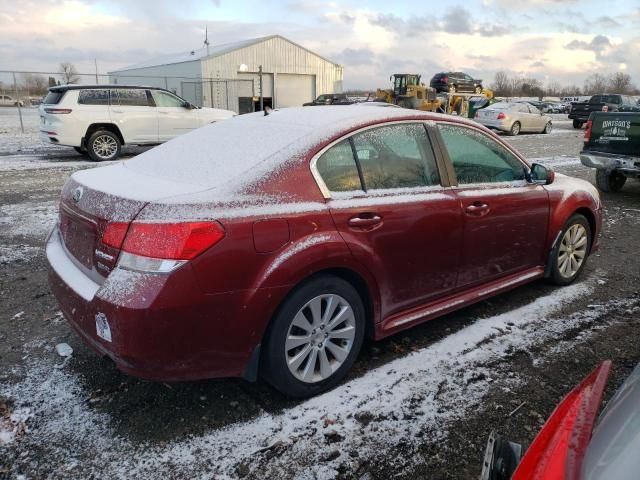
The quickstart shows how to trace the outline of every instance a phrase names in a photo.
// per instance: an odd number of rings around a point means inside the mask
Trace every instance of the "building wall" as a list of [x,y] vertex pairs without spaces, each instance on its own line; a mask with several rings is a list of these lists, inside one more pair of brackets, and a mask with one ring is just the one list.
[[[273,81],[273,86],[265,85],[264,96],[272,96],[274,91],[278,91],[277,84],[277,73],[315,75],[315,94],[342,92],[343,74],[343,67],[335,64],[280,37],[275,37],[262,42],[227,53],[220,56],[202,60],[202,71],[204,77],[234,79],[239,77],[239,66],[243,64],[248,66],[248,71],[240,76],[243,78],[254,77],[254,90],[258,96],[258,67],[262,65],[264,73],[269,74]],[[278,107],[278,101],[276,97],[274,106]]]

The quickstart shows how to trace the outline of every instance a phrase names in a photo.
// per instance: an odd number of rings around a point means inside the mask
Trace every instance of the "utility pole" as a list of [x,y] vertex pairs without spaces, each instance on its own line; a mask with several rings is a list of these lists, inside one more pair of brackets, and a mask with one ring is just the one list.
[[20,99],[18,91],[16,77],[15,72],[12,72],[13,75],[14,87],[16,98],[16,102],[18,110],[20,122],[21,130],[22,133],[24,133],[24,128],[22,115],[20,103]]
[[97,59],[95,58],[94,57],[95,73],[96,84],[99,84],[98,75]]
[[259,78],[260,98],[260,111],[264,111],[264,107],[263,86],[263,68],[261,64],[259,67]]

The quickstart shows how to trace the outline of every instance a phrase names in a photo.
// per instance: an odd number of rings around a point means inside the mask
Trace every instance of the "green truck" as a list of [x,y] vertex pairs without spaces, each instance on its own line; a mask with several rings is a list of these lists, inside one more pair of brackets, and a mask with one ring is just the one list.
[[586,127],[583,150],[579,153],[582,164],[596,169],[596,183],[599,189],[605,192],[615,192],[620,190],[628,178],[640,179],[640,113],[620,113],[592,112],[589,117]]

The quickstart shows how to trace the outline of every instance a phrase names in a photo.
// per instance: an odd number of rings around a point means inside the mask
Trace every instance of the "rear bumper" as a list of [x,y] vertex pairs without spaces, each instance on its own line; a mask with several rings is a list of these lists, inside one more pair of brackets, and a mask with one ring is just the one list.
[[503,131],[510,131],[512,122],[507,122],[500,120],[494,120],[476,119],[476,123],[477,122],[486,127],[491,129],[495,129]]
[[582,164],[588,167],[599,169],[603,169],[607,171],[613,171],[615,170],[628,175],[635,176],[640,176],[640,157],[623,156],[598,152],[583,151],[580,155],[580,159]]
[[53,127],[46,127],[42,126],[40,130],[40,137],[44,142],[60,145],[74,147],[81,147],[81,138],[76,136],[67,135],[64,131],[60,131],[60,130]]
[[[152,380],[171,381],[223,377],[236,377],[244,375],[254,350],[259,343],[270,316],[269,304],[278,293],[271,289],[230,292],[213,295],[202,294],[189,263],[168,275],[137,273],[116,268],[102,285],[95,284],[74,265],[61,244],[55,229],[47,243],[47,256],[49,263],[49,285],[65,317],[84,342],[99,354],[110,357],[121,371],[131,375]],[[110,330],[111,342],[97,335],[97,316],[107,321]]]

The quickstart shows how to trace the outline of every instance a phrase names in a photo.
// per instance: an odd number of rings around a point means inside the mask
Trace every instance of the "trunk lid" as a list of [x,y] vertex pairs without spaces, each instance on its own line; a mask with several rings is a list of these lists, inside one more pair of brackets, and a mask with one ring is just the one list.
[[63,188],[59,209],[59,231],[68,255],[81,270],[91,278],[100,283],[115,267],[120,253],[119,249],[103,244],[102,239],[109,223],[119,223],[130,224],[148,203],[158,199],[202,191],[202,186],[176,183],[149,176],[137,174],[120,164],[77,172],[68,180]]

